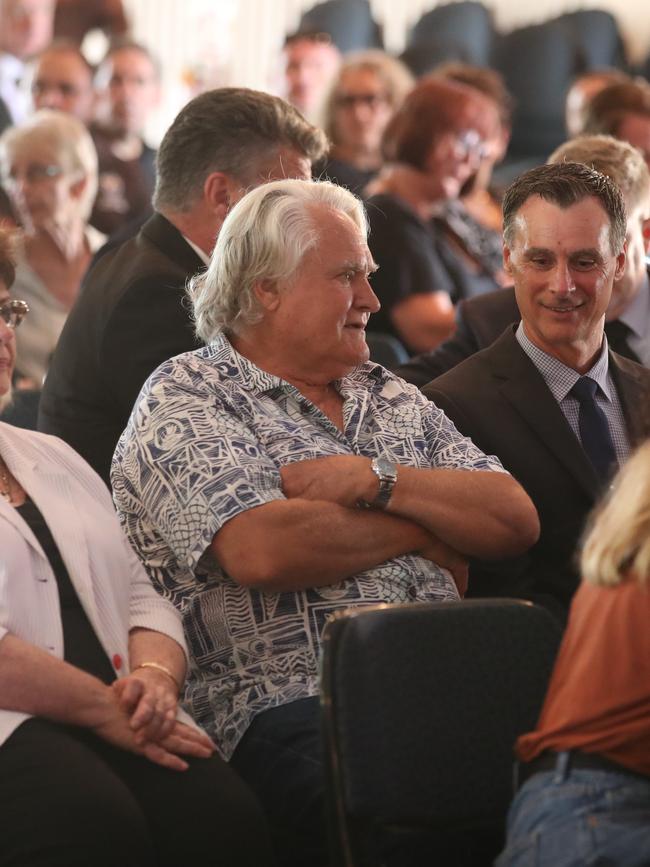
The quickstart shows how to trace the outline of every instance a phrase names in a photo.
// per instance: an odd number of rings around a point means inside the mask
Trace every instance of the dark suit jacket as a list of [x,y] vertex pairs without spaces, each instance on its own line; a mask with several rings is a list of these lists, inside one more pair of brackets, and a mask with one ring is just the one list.
[[[514,289],[510,287],[460,301],[456,308],[456,330],[451,338],[432,351],[417,356],[395,369],[396,374],[421,388],[436,377],[440,376],[481,349],[488,347],[498,338],[509,324],[519,322],[520,314],[515,297]],[[627,355],[630,350],[622,345],[620,336],[609,329],[614,323],[606,323],[605,329],[610,347],[617,353]]]
[[[580,579],[574,561],[576,548],[588,514],[600,493],[598,477],[540,373],[516,341],[513,326],[509,326],[492,346],[477,353],[422,389],[480,449],[500,458],[506,469],[522,484],[537,508],[541,524],[541,537],[525,557],[494,563],[475,561],[470,568],[470,596],[511,596],[535,599],[560,612],[567,607]],[[650,435],[650,371],[610,351],[610,368],[623,408],[631,444],[635,445]]]
[[39,430],[59,436],[79,452],[108,483],[111,459],[117,441],[126,424],[135,400],[145,380],[160,363],[175,355],[197,348],[184,291],[187,279],[204,268],[204,264],[173,225],[157,212],[150,218],[137,235],[99,260],[86,277],[79,298],[65,324],[44,385],[39,412]]

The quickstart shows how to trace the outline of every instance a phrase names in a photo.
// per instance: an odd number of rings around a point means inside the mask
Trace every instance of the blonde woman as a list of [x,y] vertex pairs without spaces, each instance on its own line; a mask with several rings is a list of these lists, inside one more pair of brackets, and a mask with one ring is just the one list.
[[622,470],[608,499],[597,513],[580,559],[584,580],[574,600],[567,629],[536,730],[518,739],[521,787],[509,812],[507,847],[497,862],[498,867],[535,864],[539,867],[575,867],[597,863],[629,867],[650,864],[650,441],[637,451]]
[[40,387],[67,315],[77,297],[82,278],[94,254],[106,237],[87,224],[97,190],[97,155],[90,135],[82,123],[70,115],[54,110],[42,109],[23,124],[9,129],[0,138],[0,176],[23,227],[23,237],[16,273],[15,292],[30,305],[30,316],[20,333],[17,345],[16,374],[29,386]]

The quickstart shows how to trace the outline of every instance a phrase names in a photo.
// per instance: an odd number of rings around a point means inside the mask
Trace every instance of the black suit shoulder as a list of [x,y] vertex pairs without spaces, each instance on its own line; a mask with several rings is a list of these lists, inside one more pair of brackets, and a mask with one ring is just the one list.
[[186,280],[203,267],[203,263],[174,227],[159,214],[150,219],[136,236],[97,261],[85,279],[80,295],[63,329],[43,390],[39,415],[39,429],[60,437],[72,445],[106,480],[114,447],[126,423],[136,397],[145,380],[158,365],[173,355],[197,348],[184,291]]
[[456,308],[456,329],[451,338],[432,351],[417,356],[395,370],[398,375],[419,387],[442,375],[478,351],[492,344],[509,324],[518,322],[520,317],[513,288],[505,288],[460,301]]

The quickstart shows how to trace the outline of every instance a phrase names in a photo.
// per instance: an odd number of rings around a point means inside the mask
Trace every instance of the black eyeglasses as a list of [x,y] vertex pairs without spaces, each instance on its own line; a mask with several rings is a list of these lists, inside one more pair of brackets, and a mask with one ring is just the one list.
[[29,312],[30,308],[26,302],[19,300],[10,300],[0,306],[0,316],[9,328],[15,329],[19,326],[24,318]]
[[336,96],[335,101],[336,105],[340,108],[347,109],[351,109],[359,105],[365,106],[371,109],[376,108],[388,102],[385,94],[381,93],[367,92],[369,93],[342,93]]

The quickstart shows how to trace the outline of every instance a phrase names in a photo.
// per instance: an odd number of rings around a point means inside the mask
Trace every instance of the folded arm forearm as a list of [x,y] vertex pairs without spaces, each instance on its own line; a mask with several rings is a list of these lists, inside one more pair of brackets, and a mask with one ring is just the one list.
[[413,522],[402,518],[317,500],[292,499],[275,501],[243,513],[230,521],[215,535],[211,548],[223,569],[241,584],[279,591],[332,584],[407,552],[417,550],[430,542],[429,533]]
[[398,476],[388,508],[388,512],[414,521],[465,555],[489,559],[516,555],[526,550],[534,544],[539,534],[539,525],[536,510],[523,489],[509,474],[485,471],[470,471],[435,469],[430,470],[399,466]]

